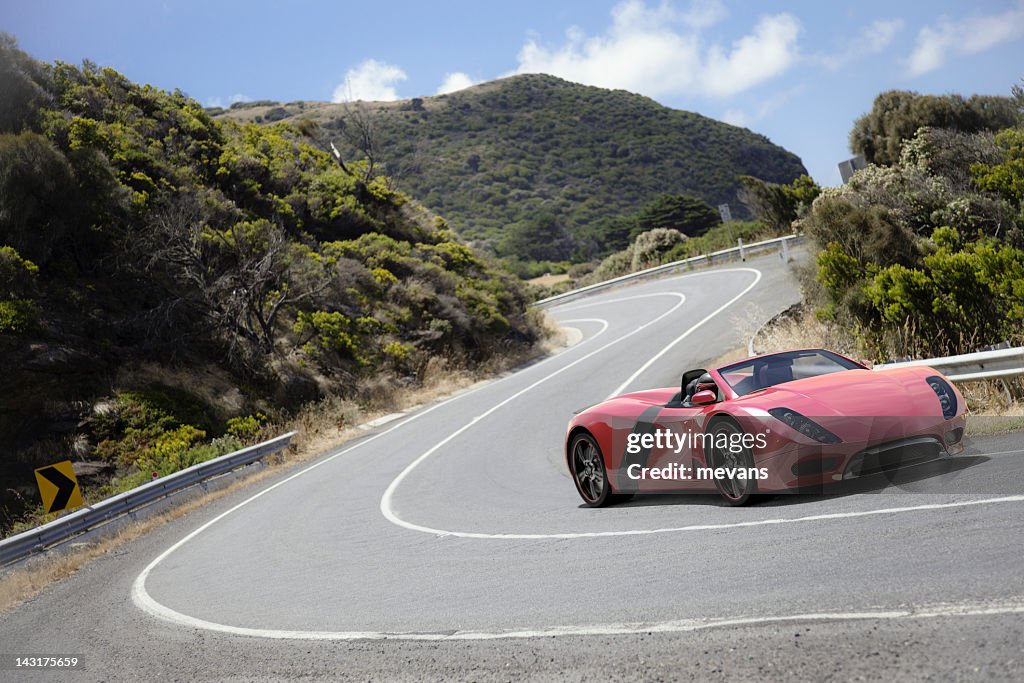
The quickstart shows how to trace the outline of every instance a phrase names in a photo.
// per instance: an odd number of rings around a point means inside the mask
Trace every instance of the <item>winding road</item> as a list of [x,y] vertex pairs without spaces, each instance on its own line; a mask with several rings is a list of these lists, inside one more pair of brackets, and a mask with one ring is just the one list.
[[654,496],[599,510],[582,507],[563,463],[562,438],[571,412],[625,390],[674,385],[681,374],[743,344],[755,327],[800,297],[788,268],[774,256],[602,292],[549,310],[562,325],[580,330],[582,341],[550,358],[407,415],[303,466],[216,501],[106,555],[0,619],[2,653],[79,654],[86,664],[81,671],[21,673],[26,680],[193,680],[600,679],[814,678],[818,679],[1023,678],[1024,668],[1024,439],[1018,434],[974,438],[965,454],[883,477],[851,481],[829,496],[777,496],[744,508],[723,508],[714,496]]

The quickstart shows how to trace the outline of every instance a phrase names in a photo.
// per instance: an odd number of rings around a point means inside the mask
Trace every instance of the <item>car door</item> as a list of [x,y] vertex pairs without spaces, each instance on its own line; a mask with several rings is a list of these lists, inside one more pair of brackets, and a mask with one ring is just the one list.
[[651,436],[647,441],[651,446],[629,462],[641,465],[626,473],[632,477],[640,476],[639,489],[645,491],[682,491],[708,488],[708,482],[697,479],[696,468],[704,466],[701,434],[707,413],[713,409],[713,405],[693,406],[681,404],[666,406],[659,411],[650,428]]

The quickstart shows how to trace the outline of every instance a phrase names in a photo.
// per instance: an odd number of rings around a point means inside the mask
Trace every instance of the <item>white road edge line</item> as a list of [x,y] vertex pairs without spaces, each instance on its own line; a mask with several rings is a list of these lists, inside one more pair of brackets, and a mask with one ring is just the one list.
[[[216,523],[238,510],[283,485],[343,455],[385,436],[411,422],[455,401],[466,397],[486,387],[506,380],[519,374],[512,373],[497,380],[482,382],[472,388],[412,414],[397,424],[324,458],[249,497],[198,527],[153,559],[134,580],[131,591],[132,599],[139,608],[155,616],[166,619],[168,614],[176,615],[175,621],[182,623],[179,619],[193,619],[160,604],[150,596],[146,588],[146,581],[151,572],[170,555]],[[576,320],[601,323],[602,328],[591,337],[559,354],[554,355],[527,369],[535,368],[561,358],[566,354],[586,345],[603,334],[610,327],[606,320],[597,318]],[[619,298],[601,303],[610,303],[663,296],[675,296],[681,300],[668,312],[674,311],[686,300],[682,294],[667,292],[657,292]],[[648,324],[668,314],[663,314]]]
[[[685,296],[676,292],[658,292],[657,295],[667,295],[679,297],[679,301],[676,305],[642,325],[578,358],[536,381],[494,405],[433,445],[428,450],[398,473],[385,490],[380,503],[381,514],[391,523],[416,531],[421,531],[440,536],[459,536],[458,532],[424,526],[407,521],[395,514],[391,502],[398,485],[425,460],[437,452],[447,443],[475,425],[481,420],[496,413],[518,397],[571,369],[582,362],[646,329],[677,310],[686,300]],[[655,296],[653,293],[637,297]]]
[[496,404],[444,438],[414,460],[400,472],[383,493],[380,503],[380,509],[383,516],[394,524],[411,530],[440,535],[459,535],[458,532],[436,529],[407,522],[399,517],[393,510],[392,499],[395,491],[403,480],[420,464],[448,443],[481,421],[521,396],[586,360],[631,337],[676,311],[684,303],[686,298],[683,294],[674,292],[662,292],[661,295],[671,295],[680,298],[678,303],[660,315],[539,379]]
[[[819,613],[743,618],[674,620],[648,623],[625,623],[583,626],[558,626],[549,628],[500,631],[458,631],[454,633],[427,633],[364,631],[330,632],[247,628],[220,624],[180,613],[156,601],[146,589],[146,581],[152,571],[170,555],[219,521],[273,490],[341,456],[384,436],[418,418],[493,383],[488,382],[417,412],[392,427],[341,450],[258,492],[198,527],[153,559],[136,578],[131,589],[132,600],[139,609],[157,618],[183,626],[228,634],[273,639],[326,640],[420,640],[424,641],[483,640],[561,636],[610,635],[655,632],[683,632],[730,626],[753,626],[798,621],[826,621],[923,618],[949,616],[973,616],[1024,613],[1024,602],[993,604],[973,603],[915,610]],[[658,530],[637,530],[625,532],[598,532],[575,535],[541,535],[540,538],[566,538],[728,528],[774,523],[786,523],[928,509],[1023,501],[1024,495],[1003,498],[852,513],[847,513],[718,525],[705,525]],[[579,319],[603,323],[602,329],[573,349],[595,339],[608,328],[607,322],[599,319]],[[510,535],[506,536],[483,536],[487,538],[536,538],[536,536]],[[447,535],[481,537],[473,534],[440,532]],[[406,468],[393,483],[393,487],[410,468]],[[541,362],[558,359],[560,354]],[[414,464],[424,459],[424,454]]]
[[684,332],[653,356],[610,394],[609,398],[620,394],[638,377],[652,365],[674,347],[707,322],[718,315],[745,295],[757,285],[763,277],[761,271],[754,269],[742,268],[737,270],[753,272],[756,276],[753,282],[741,292]]
[[497,533],[446,531],[403,522],[401,526],[426,533],[461,538],[507,540],[534,540],[557,539],[562,540],[624,536],[634,536],[701,531],[708,531],[835,520],[933,510],[951,509],[982,505],[1024,502],[1024,495],[1014,495],[1001,497],[878,509],[837,513],[829,513],[799,517],[763,519],[740,522],[733,522],[647,529],[632,529],[612,531],[545,533]]
[[153,601],[147,594],[141,595],[132,594],[140,608],[166,621],[182,626],[232,635],[282,640],[350,641],[355,640],[450,641],[472,641],[577,636],[607,636],[654,633],[682,633],[719,628],[768,626],[785,623],[923,619],[930,618],[1024,614],[1024,602],[1021,598],[995,603],[981,602],[931,606],[909,609],[806,613],[758,617],[689,619],[648,622],[626,622],[575,626],[568,625],[539,628],[500,630],[470,630],[450,632],[318,631],[267,629],[233,626],[207,621],[179,613]]
[[[564,371],[585,360],[628,338],[672,313],[681,303],[647,323],[564,366],[505,399],[447,436],[411,462],[390,484],[383,494],[380,504],[381,514],[392,523],[407,529],[436,535],[483,539],[500,539],[583,538],[599,535],[637,535],[653,532],[649,530],[633,530],[610,532],[551,534],[533,534],[464,532],[439,529],[409,522],[400,518],[393,508],[394,493],[403,480],[420,464],[452,440],[472,427],[480,420],[492,414],[514,400]],[[664,347],[612,393],[609,397],[617,395],[631,382],[677,344],[737,301],[758,285],[763,276],[760,270],[744,267],[729,269],[733,272],[746,272],[755,274],[754,280],[738,294],[699,321]],[[594,302],[583,306],[602,304],[611,302]],[[652,533],[668,531],[658,530]]]

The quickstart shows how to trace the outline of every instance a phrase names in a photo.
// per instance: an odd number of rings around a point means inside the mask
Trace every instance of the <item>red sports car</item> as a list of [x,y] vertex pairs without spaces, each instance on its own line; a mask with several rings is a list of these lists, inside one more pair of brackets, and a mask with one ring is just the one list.
[[923,366],[876,370],[828,350],[807,349],[758,356],[710,370],[696,369],[683,373],[681,387],[635,392],[615,397],[578,412],[568,425],[565,448],[567,467],[586,506],[600,507],[639,493],[717,491],[729,505],[744,505],[754,493],[799,491],[858,476],[875,473],[962,452],[966,404],[957,389],[936,370]]

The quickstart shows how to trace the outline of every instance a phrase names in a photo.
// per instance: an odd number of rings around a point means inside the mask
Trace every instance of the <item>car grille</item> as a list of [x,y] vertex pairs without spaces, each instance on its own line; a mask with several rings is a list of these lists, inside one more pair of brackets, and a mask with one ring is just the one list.
[[932,460],[945,454],[945,449],[939,440],[933,437],[919,437],[891,442],[867,449],[855,455],[847,465],[844,478],[862,476]]

